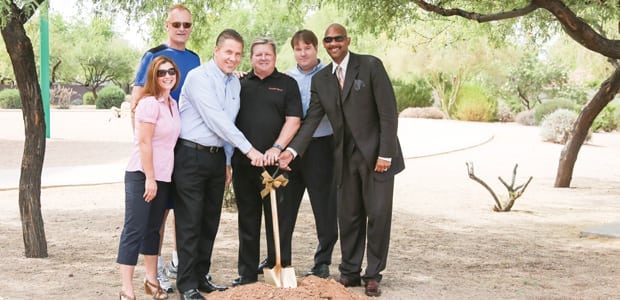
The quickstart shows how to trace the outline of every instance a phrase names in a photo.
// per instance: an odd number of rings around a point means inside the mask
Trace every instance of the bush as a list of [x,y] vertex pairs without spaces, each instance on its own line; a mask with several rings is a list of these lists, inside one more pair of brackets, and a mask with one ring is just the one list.
[[[541,126],[541,138],[545,141],[562,144],[566,143],[572,131],[573,125],[577,117],[577,113],[571,110],[561,108],[545,117]],[[586,142],[590,140],[591,136],[591,132],[590,130],[586,138]]]
[[427,107],[432,105],[433,101],[431,93],[432,89],[426,80],[422,79],[415,79],[412,83],[408,83],[401,81],[394,81],[394,89],[397,103],[398,113],[409,107]]
[[498,101],[498,103],[496,115],[496,120],[500,121],[501,122],[513,122],[515,118],[515,114],[511,111],[510,107],[506,102],[502,101]]
[[21,109],[22,105],[19,91],[16,89],[5,89],[1,91],[0,92],[0,108],[11,109]]
[[576,111],[576,106],[574,102],[568,99],[558,98],[559,99],[554,99],[546,101],[537,105],[534,109],[535,124],[541,124],[541,121],[548,115],[554,112],[559,109],[567,109],[572,111]]
[[84,93],[83,97],[82,95],[83,103],[85,105],[93,105],[95,104],[95,100],[94,96],[92,92],[88,91],[89,92]]
[[75,105],[74,106],[78,105],[82,105],[83,103],[82,99],[76,98],[78,99],[75,99],[71,101],[71,105]]
[[534,126],[535,124],[534,111],[532,110],[524,110],[526,111],[519,112],[515,117],[515,121],[519,124],[526,126]]
[[446,117],[444,113],[440,109],[436,107],[410,107],[403,110],[399,115],[399,117],[404,118],[415,118],[436,119],[445,119]]
[[607,105],[599,115],[595,119],[592,124],[591,129],[596,132],[599,131],[609,132],[613,131],[617,129],[619,124],[618,115],[616,112],[617,108],[611,105]]
[[103,88],[99,91],[97,99],[95,104],[97,109],[108,109],[112,107],[120,107],[125,98],[125,92],[119,87],[112,85]]
[[457,119],[467,121],[493,121],[495,118],[497,107],[497,102],[493,99],[487,96],[481,87],[477,85],[465,85],[461,87],[457,97],[455,114],[454,115]]

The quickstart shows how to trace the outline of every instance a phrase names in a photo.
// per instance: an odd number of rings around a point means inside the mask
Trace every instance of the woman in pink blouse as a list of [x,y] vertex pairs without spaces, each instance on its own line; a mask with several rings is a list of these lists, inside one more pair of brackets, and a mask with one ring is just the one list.
[[125,174],[125,220],[120,240],[117,261],[120,266],[122,288],[119,294],[120,299],[136,299],[133,284],[133,276],[139,253],[144,255],[145,272],[144,287],[146,293],[156,299],[168,299],[167,293],[160,288],[157,278],[157,259],[160,237],[159,232],[168,197],[171,190],[170,185],[174,162],[174,148],[180,132],[180,120],[177,104],[169,94],[178,84],[180,75],[177,67],[171,59],[165,56],[161,56],[154,59],[149,66],[147,78],[142,94],[135,103],[134,146]]

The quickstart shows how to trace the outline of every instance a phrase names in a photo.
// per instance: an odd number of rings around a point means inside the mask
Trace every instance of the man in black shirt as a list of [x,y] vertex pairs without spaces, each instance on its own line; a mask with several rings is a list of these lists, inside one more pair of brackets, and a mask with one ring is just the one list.
[[[253,69],[241,82],[241,103],[236,125],[256,149],[264,153],[264,165],[275,165],[281,151],[288,145],[300,126],[302,114],[301,98],[298,86],[294,79],[275,69],[276,53],[275,43],[270,38],[258,38],[253,41],[250,50]],[[261,207],[265,212],[265,219],[268,250],[268,266],[273,266],[275,262],[271,208],[269,201],[261,199],[260,192],[263,188],[261,174],[264,169],[252,166],[244,155],[237,150],[232,159],[233,173],[233,182],[238,208],[239,244],[238,273],[240,277],[233,281],[233,286],[257,282],[256,267],[259,263],[261,218]],[[291,265],[291,237],[282,236],[280,240],[282,248],[282,266]],[[286,201],[281,201],[278,208],[279,212],[287,213]],[[268,171],[273,172],[277,167],[269,167]],[[280,228],[287,225],[281,223]]]

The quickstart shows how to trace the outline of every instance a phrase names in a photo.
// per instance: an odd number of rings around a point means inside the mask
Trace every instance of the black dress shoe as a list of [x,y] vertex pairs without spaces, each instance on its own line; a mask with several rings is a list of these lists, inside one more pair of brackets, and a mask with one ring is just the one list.
[[181,298],[182,300],[191,299],[205,299],[200,293],[197,289],[191,289],[182,293]]
[[342,275],[341,275],[339,279],[337,281],[341,284],[346,287],[352,287],[361,286],[361,281],[360,277],[350,277]]
[[249,284],[257,282],[257,278],[250,278],[241,276],[232,281],[232,286],[234,287],[242,285]]
[[205,275],[205,276],[199,283],[198,289],[203,292],[208,293],[210,293],[214,291],[223,291],[227,289],[227,287],[223,286],[219,286],[215,284],[211,281],[211,276],[209,275]]
[[328,277],[329,277],[330,273],[329,270],[329,266],[325,264],[319,264],[315,266],[307,272],[306,276],[308,276],[313,275],[324,279]]
[[263,269],[266,268],[273,268],[274,265],[273,264],[269,264],[267,259],[265,259],[258,265],[257,270],[257,274],[263,274]]
[[375,279],[365,279],[365,294],[370,297],[377,297],[381,295],[380,283]]

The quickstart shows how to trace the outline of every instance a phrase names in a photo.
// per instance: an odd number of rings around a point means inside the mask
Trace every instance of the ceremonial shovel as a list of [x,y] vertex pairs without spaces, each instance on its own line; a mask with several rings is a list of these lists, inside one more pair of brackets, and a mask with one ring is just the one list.
[[274,179],[274,178],[278,171],[277,169],[271,177],[267,171],[262,172],[264,188],[261,192],[261,196],[265,198],[267,191],[270,195],[273,230],[273,235],[275,247],[276,262],[274,268],[264,268],[263,270],[265,282],[277,286],[275,287],[293,288],[297,287],[297,281],[295,271],[293,267],[282,268],[281,264],[280,249],[279,227],[276,194],[276,188],[287,185],[288,181],[283,175],[280,175]]

